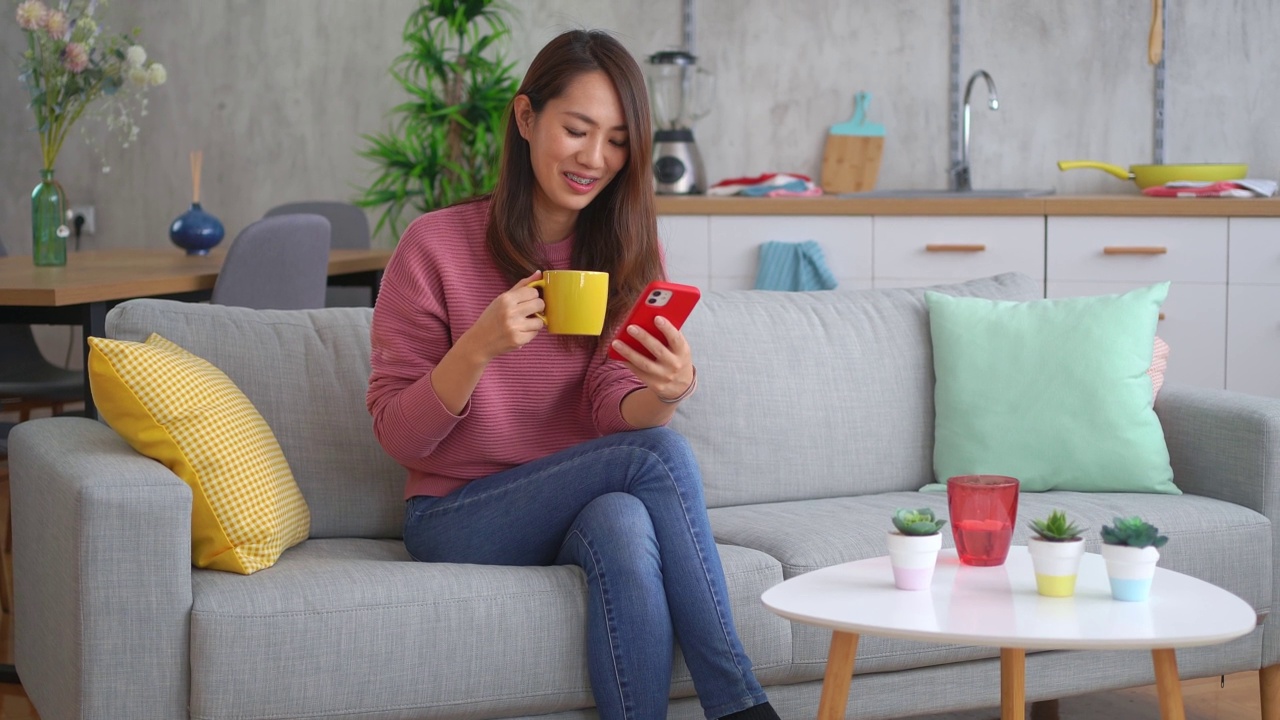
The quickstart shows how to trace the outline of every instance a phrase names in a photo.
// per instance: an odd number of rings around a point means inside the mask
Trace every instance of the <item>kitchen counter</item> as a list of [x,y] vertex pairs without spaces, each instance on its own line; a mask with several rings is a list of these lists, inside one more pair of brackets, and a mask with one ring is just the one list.
[[711,215],[952,216],[962,215],[985,216],[1101,216],[1280,217],[1280,197],[1264,198],[1154,198],[1138,195],[1101,195],[1085,196],[1054,195],[1028,198],[901,198],[849,199],[832,196],[769,198],[689,196],[657,196],[658,215]]

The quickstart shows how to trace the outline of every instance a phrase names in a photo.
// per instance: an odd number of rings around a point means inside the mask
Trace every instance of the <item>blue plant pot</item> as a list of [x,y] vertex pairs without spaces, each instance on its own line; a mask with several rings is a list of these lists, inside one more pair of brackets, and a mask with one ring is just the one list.
[[168,230],[172,243],[185,250],[188,255],[205,255],[223,239],[225,231],[219,219],[203,210],[199,202],[192,203],[191,208],[175,219]]

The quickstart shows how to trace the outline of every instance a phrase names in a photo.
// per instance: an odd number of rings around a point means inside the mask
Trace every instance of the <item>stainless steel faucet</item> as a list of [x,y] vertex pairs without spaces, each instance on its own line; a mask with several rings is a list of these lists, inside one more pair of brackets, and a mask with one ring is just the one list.
[[954,191],[972,191],[968,155],[971,122],[970,103],[970,98],[975,82],[980,77],[986,81],[989,97],[989,107],[993,110],[998,110],[999,102],[994,82],[991,76],[984,70],[980,69],[973,73],[967,83],[963,101],[961,158],[950,170],[950,189]]

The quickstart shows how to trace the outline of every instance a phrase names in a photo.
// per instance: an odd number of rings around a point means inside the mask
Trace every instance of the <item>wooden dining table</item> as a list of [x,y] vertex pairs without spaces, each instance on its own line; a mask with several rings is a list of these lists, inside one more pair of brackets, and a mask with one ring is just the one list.
[[[208,300],[225,258],[225,249],[202,256],[187,255],[173,249],[128,248],[81,251],[68,254],[67,265],[59,267],[36,267],[29,256],[0,256],[0,323],[75,325],[82,326],[84,337],[105,335],[106,313],[116,304],[133,298],[163,298],[190,301]],[[335,249],[330,252],[328,271],[330,285],[369,287],[375,302],[381,273],[393,252],[388,249]],[[98,417],[90,391],[87,371],[88,345],[86,340],[82,349],[85,361],[85,415],[94,418]]]

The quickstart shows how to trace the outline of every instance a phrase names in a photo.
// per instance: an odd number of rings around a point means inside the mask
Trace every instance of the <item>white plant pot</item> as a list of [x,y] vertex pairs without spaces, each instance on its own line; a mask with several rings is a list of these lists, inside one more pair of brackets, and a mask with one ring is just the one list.
[[1061,542],[1047,541],[1036,537],[1028,538],[1028,548],[1035,574],[1038,594],[1049,597],[1073,597],[1079,567],[1085,546],[1083,539]]
[[887,544],[896,587],[905,590],[927,590],[931,585],[938,554],[942,545],[941,533],[925,536],[908,536],[892,530],[887,535]]
[[1137,548],[1125,546],[1103,544],[1101,553],[1105,561],[1113,598],[1117,600],[1138,602],[1147,600],[1158,560],[1160,555],[1155,547]]

